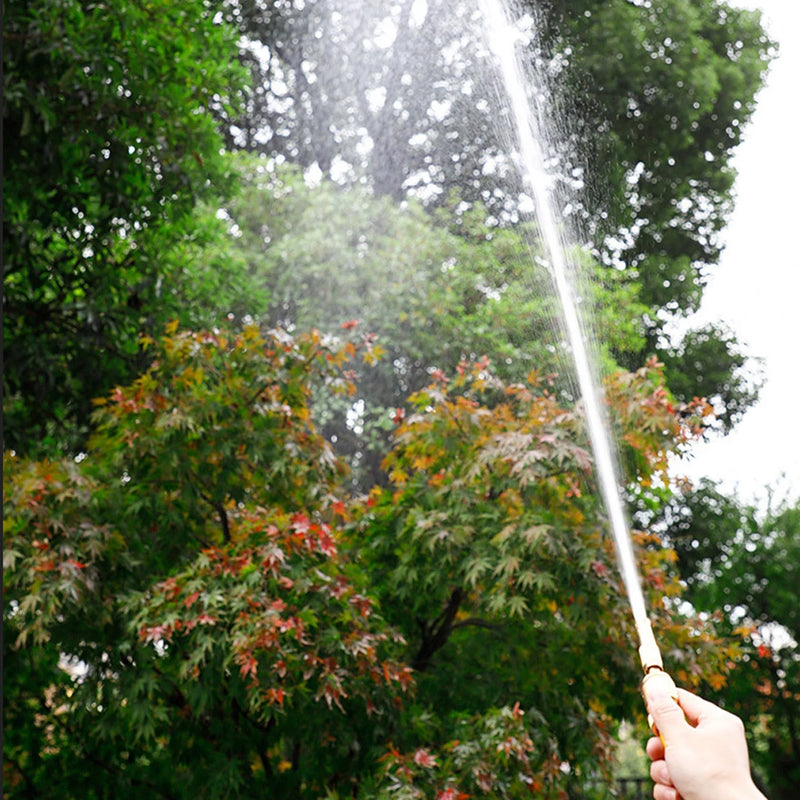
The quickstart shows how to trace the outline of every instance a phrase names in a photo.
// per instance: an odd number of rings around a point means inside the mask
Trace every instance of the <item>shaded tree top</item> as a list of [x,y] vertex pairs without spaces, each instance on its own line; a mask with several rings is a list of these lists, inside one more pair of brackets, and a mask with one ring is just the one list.
[[[709,326],[673,349],[664,331],[667,319],[697,310],[709,272],[721,254],[720,235],[733,204],[734,171],[730,158],[752,113],[774,46],[764,32],[758,12],[735,9],[718,0],[646,2],[575,0],[545,0],[518,4],[520,54],[541,81],[530,89],[535,110],[551,108],[554,137],[545,145],[556,179],[556,194],[569,209],[580,239],[586,238],[609,273],[621,272],[637,285],[644,339],[640,350],[614,352],[623,367],[637,369],[649,353],[660,351],[668,361],[670,385],[682,401],[705,394],[721,401],[723,426],[728,429],[757,396],[757,387],[744,375],[742,347],[721,326]],[[424,5],[407,0],[387,6],[355,2],[308,2],[275,6],[234,3],[227,12],[247,41],[245,57],[253,69],[254,94],[230,142],[323,172],[341,183],[362,182],[378,194],[419,197],[429,206],[447,206],[455,193],[464,208],[482,208],[492,224],[515,225],[527,214],[507,100],[485,40],[476,3],[434,0]]]
[[[194,272],[195,285],[187,289],[186,274],[200,244],[215,238],[210,223],[199,224],[193,215],[199,202],[222,194],[232,183],[221,152],[219,118],[234,112],[242,96],[247,74],[237,62],[236,34],[205,5],[164,1],[99,3],[41,1],[4,4],[3,36],[4,218],[4,382],[9,444],[24,449],[45,438],[46,426],[87,425],[89,398],[106,391],[113,382],[129,380],[142,364],[137,359],[137,335],[156,319],[177,293],[187,305],[204,306],[201,271]],[[178,269],[173,256],[178,244],[183,245]]]
[[[592,228],[597,247],[641,270],[649,304],[674,311],[692,309],[699,300],[703,266],[715,262],[720,248],[716,237],[729,210],[734,174],[728,160],[750,115],[772,50],[757,13],[731,8],[718,0],[666,0],[657,4],[584,0],[543,0],[519,4],[534,16],[523,18],[524,57],[536,66],[558,117],[559,140],[550,144],[564,182],[592,187],[576,197]],[[467,201],[483,200],[501,217],[515,214],[519,190],[510,161],[509,116],[483,36],[475,3],[430,0],[426,8],[407,0],[387,7],[347,2],[310,2],[266,6],[260,3],[233,3],[227,13],[250,43],[247,58],[254,70],[254,92],[234,142],[353,179],[364,175],[378,193],[416,193],[433,202],[455,186]],[[645,256],[653,256],[647,270],[642,266]]]

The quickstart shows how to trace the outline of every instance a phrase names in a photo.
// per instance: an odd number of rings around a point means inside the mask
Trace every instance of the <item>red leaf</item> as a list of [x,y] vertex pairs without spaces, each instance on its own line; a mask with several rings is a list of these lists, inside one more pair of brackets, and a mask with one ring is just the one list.
[[320,551],[327,556],[331,557],[335,556],[337,551],[334,540],[330,534],[330,529],[326,526],[322,526],[319,530],[319,534],[318,538]]
[[414,762],[420,766],[427,768],[432,768],[437,766],[435,757],[431,755],[428,751],[423,748],[418,748],[414,754],[413,758]]
[[284,689],[271,687],[265,691],[265,698],[269,704],[274,704],[276,703],[282,707],[284,701],[285,693]]
[[139,630],[139,637],[144,643],[155,642],[162,640],[171,642],[173,630],[171,625],[167,624],[166,625],[144,626]]
[[250,674],[254,676],[257,674],[258,665],[257,660],[251,653],[242,656],[242,661],[240,671],[243,678]]
[[596,575],[601,578],[607,575],[608,571],[608,567],[603,563],[599,561],[593,561],[591,566]]
[[359,612],[362,617],[366,618],[370,616],[372,603],[370,599],[360,594],[355,594],[348,600]]

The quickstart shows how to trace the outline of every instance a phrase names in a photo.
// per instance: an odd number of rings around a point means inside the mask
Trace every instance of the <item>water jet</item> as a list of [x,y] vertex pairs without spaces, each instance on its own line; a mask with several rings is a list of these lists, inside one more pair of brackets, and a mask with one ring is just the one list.
[[524,184],[534,200],[545,254],[561,307],[565,330],[570,346],[590,439],[594,454],[599,485],[615,543],[618,560],[639,640],[639,656],[644,676],[643,689],[653,681],[659,681],[675,696],[675,684],[664,670],[662,657],[647,612],[633,549],[631,536],[619,492],[615,459],[603,406],[579,311],[574,280],[577,270],[569,261],[564,241],[556,222],[553,199],[541,144],[546,134],[530,102],[528,88],[538,77],[529,70],[525,72],[513,46],[515,32],[504,0],[479,0],[489,47],[496,59],[503,84],[507,93],[516,130],[519,166]]

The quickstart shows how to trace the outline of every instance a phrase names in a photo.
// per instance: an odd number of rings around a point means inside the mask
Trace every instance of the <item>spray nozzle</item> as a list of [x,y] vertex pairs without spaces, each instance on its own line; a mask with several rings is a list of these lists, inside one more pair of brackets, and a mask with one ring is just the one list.
[[663,671],[663,661],[649,619],[637,621],[636,625],[640,643],[638,651],[643,671],[645,675],[649,674],[652,670],[658,670]]
[[[636,625],[640,643],[639,655],[644,675],[644,679],[642,683],[642,693],[647,703],[648,694],[656,690],[667,693],[677,702],[678,694],[676,686],[672,678],[664,671],[662,658],[649,619],[637,621]],[[652,718],[648,713],[648,724],[655,734],[660,736]]]

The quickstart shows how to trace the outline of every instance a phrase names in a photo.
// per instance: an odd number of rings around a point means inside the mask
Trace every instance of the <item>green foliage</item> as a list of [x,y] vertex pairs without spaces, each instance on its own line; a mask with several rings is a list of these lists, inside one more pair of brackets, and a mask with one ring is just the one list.
[[397,636],[386,629],[368,597],[364,574],[341,555],[336,520],[338,464],[310,421],[308,406],[312,381],[325,381],[333,391],[348,389],[338,367],[356,347],[325,344],[314,334],[296,340],[277,331],[264,338],[252,327],[239,334],[170,334],[155,348],[153,366],[130,387],[116,389],[99,409],[87,457],[81,460],[27,462],[8,456],[5,467],[5,664],[29,667],[14,679],[7,719],[15,729],[6,739],[11,796],[73,796],[78,785],[84,797],[121,797],[146,788],[155,797],[234,796],[266,783],[282,794],[315,796],[315,781],[344,780],[367,758],[397,695],[412,682],[407,668],[391,658]]
[[[6,797],[363,797],[564,796],[606,776],[616,721],[640,713],[632,626],[594,483],[580,410],[569,391],[549,280],[536,261],[537,227],[521,220],[519,186],[493,123],[502,118],[493,89],[468,77],[486,66],[474,24],[459,32],[451,23],[467,6],[430,0],[425,26],[414,24],[410,0],[356,21],[365,37],[346,36],[355,3],[101,4],[38,1],[4,8],[5,330],[4,395],[8,452],[4,464],[4,789]],[[696,306],[730,200],[730,153],[751,110],[769,47],[756,16],[710,0],[643,3],[544,2],[545,38],[531,57],[549,62],[567,89],[575,136],[557,156],[565,179],[592,153],[590,183],[613,188],[572,199],[590,223],[597,258],[577,254],[592,279],[582,293],[602,340],[607,395],[628,490],[652,511],[669,496],[665,469],[709,411],[694,395],[720,396],[729,425],[753,398],[738,375],[743,363],[732,338],[703,330],[665,357],[666,374],[653,361],[632,373],[614,372],[615,362],[639,368],[667,316]],[[796,648],[764,643],[774,622],[796,635],[795,510],[783,509],[757,534],[750,510],[690,541],[637,532],[637,556],[665,657],[680,684],[721,687],[730,671],[730,701],[758,718],[754,751],[776,790],[795,767]],[[745,620],[682,616],[676,560],[686,572],[689,596],[699,609],[746,608]],[[221,154],[221,137],[298,163],[298,169]],[[248,94],[236,56],[240,49],[265,75]],[[219,314],[276,325],[219,330]],[[378,35],[387,13],[399,24],[392,43]],[[310,186],[313,164],[340,181]],[[332,438],[357,470],[352,479],[331,446]],[[741,645],[716,635],[740,622]],[[670,391],[690,406],[677,417]]]
[[[558,99],[579,163],[586,164],[587,180],[593,191],[584,197],[598,247],[604,250],[606,261],[632,273],[639,287],[639,300],[651,309],[644,319],[648,339],[642,353],[657,352],[668,367],[668,385],[678,397],[688,402],[694,397],[717,397],[721,422],[727,431],[757,398],[757,390],[742,370],[746,352],[730,332],[713,326],[689,333],[679,348],[669,349],[664,332],[665,321],[697,310],[711,266],[717,263],[721,249],[720,236],[733,205],[732,189],[736,175],[730,159],[756,106],[756,95],[775,49],[763,30],[759,12],[738,8],[718,0],[672,0],[656,3],[548,0],[533,5],[544,8],[550,52],[564,55],[567,63],[559,75]],[[620,363],[633,370],[641,364],[641,353],[634,362],[621,352]]]
[[753,363],[743,355],[733,334],[725,328],[714,324],[686,332],[678,347],[662,352],[661,357],[665,364],[668,384],[678,399],[688,403],[694,397],[705,397],[717,405],[715,427],[719,425],[726,434],[740,420],[745,412],[757,401],[761,385],[759,378],[753,375]]
[[[560,122],[571,136],[561,157],[564,177],[579,165],[593,191],[581,197],[588,214],[605,230],[632,230],[633,213],[642,220],[646,254],[661,236],[667,257],[696,256],[685,245],[714,248],[712,239],[728,204],[733,175],[727,161],[750,114],[771,51],[757,12],[733,8],[718,0],[671,0],[649,5],[617,0],[543,0],[520,4],[535,17],[535,40],[529,55],[557,79],[557,106],[565,112]],[[423,24],[416,22],[412,0],[405,0],[390,9],[349,2],[309,2],[268,8],[234,1],[225,12],[249,40],[261,42],[266,49],[250,62],[264,93],[253,98],[240,136],[247,148],[308,166],[314,162],[327,174],[339,159],[352,168],[352,177],[365,176],[379,194],[402,195],[423,188],[441,204],[455,187],[468,202],[484,201],[500,220],[515,200],[496,178],[508,181],[507,142],[494,123],[499,115],[482,29],[468,3],[430,0]],[[683,199],[699,202],[701,197],[712,205],[708,216],[678,204]],[[697,293],[691,283],[671,285],[672,296]],[[645,169],[636,182],[626,183],[625,178],[640,162]],[[380,36],[390,20],[396,28],[393,37]],[[348,29],[357,25],[363,36],[348,36]],[[371,96],[381,87],[386,98]]]
[[[147,365],[136,345],[141,330],[158,331],[173,314],[193,324],[213,324],[208,314],[237,310],[243,294],[240,265],[215,254],[227,237],[222,223],[214,218],[216,198],[231,187],[231,176],[220,150],[222,141],[215,115],[233,112],[240,100],[245,75],[236,62],[236,40],[230,27],[214,22],[212,9],[185,3],[164,2],[97,4],[65,0],[50,2],[4,3],[3,38],[4,90],[4,386],[6,444],[23,452],[76,450],[86,438],[91,398],[133,377]],[[212,210],[193,216],[203,199],[212,204]]]
[[800,507],[787,501],[770,506],[766,514],[721,492],[711,482],[703,482],[696,490],[676,498],[666,515],[668,538],[677,552],[688,587],[687,597],[698,610],[724,610],[726,619],[722,629],[743,640],[742,654],[718,698],[745,719],[757,774],[765,782],[768,796],[789,799],[796,790],[800,766],[800,743],[797,736],[800,688],[800,618],[797,605],[798,567],[800,563]]
[[[597,500],[587,493],[592,460],[582,445],[580,414],[562,407],[538,382],[504,385],[481,364],[462,366],[450,383],[443,377],[411,401],[416,410],[398,426],[396,450],[387,458],[391,486],[354,500],[342,492],[342,467],[311,421],[312,392],[351,392],[347,359],[374,360],[371,336],[360,343],[246,327],[242,332],[178,333],[174,324],[160,342],[145,341],[155,360],[140,378],[101,400],[85,458],[35,462],[8,455],[5,466],[5,658],[14,673],[6,694],[6,781],[9,797],[84,796],[238,797],[260,792],[296,797],[377,795],[402,785],[405,791],[445,797],[477,788],[511,797],[538,785],[551,794],[598,777],[607,766],[615,717],[639,707],[631,625]],[[673,618],[654,598],[680,592],[669,557],[654,538],[639,537],[642,565],[663,639],[684,668],[683,682],[719,672],[730,657],[706,622]],[[657,372],[649,370],[609,386],[609,398],[626,413],[619,421],[641,453],[639,480],[649,479],[685,432],[671,412]],[[420,763],[420,747],[440,753],[440,772]],[[497,712],[515,697],[519,706]]]
[[[545,143],[561,194],[608,270],[621,269],[639,285],[638,299],[646,308],[647,342],[633,354],[617,353],[626,369],[637,369],[649,354],[662,347],[665,320],[697,309],[708,274],[720,257],[720,235],[733,204],[731,192],[736,173],[731,158],[755,106],[755,99],[775,48],[764,32],[759,12],[736,8],[720,0],[660,0],[657,4],[622,0],[530,0],[517,5],[531,16],[523,59],[534,64],[544,84],[535,95],[551,99],[557,140]],[[316,169],[342,182],[367,184],[378,194],[401,200],[415,195],[431,206],[446,206],[453,191],[468,205],[482,206],[501,225],[516,224],[521,217],[521,179],[512,161],[507,109],[473,4],[459,0],[429,0],[424,21],[419,21],[419,4],[404,0],[387,7],[349,0],[314,1],[263,8],[257,4],[233,2],[225,11],[249,41],[262,44],[245,50],[260,91],[252,97],[235,141],[248,149]],[[688,384],[687,397],[702,396],[712,381],[709,373],[698,373],[691,355],[672,369]],[[736,418],[747,395],[746,382],[736,381],[730,416]],[[710,387],[727,402],[725,382]],[[736,372],[736,355],[727,374]]]
[[[239,158],[246,190],[229,208],[240,235],[234,242],[250,273],[262,281],[273,303],[263,312],[270,324],[335,331],[353,323],[375,335],[382,359],[361,371],[356,395],[325,406],[321,397],[315,405],[325,432],[355,466],[359,484],[365,490],[382,478],[379,463],[387,449],[391,420],[408,395],[426,385],[432,370],[454,371],[462,359],[489,356],[494,372],[510,381],[521,380],[534,366],[542,373],[561,373],[558,386],[570,388],[572,368],[558,329],[557,299],[548,272],[532,258],[528,240],[537,241],[535,228],[508,229],[487,224],[484,207],[467,208],[454,196],[450,207],[430,216],[417,201],[399,205],[358,188],[341,188],[326,180],[312,188],[295,168],[278,168],[263,160]],[[601,269],[586,253],[575,254],[592,280],[587,281],[585,309],[598,331],[601,354],[608,368],[613,367],[611,352],[632,354],[642,348],[639,319],[645,308],[637,302],[637,287],[622,274]],[[363,402],[363,412],[355,425],[347,416],[355,401]]]
[[[563,408],[533,374],[525,384],[504,385],[481,364],[462,366],[450,381],[440,374],[434,384],[411,398],[414,411],[398,423],[395,448],[385,461],[391,485],[373,491],[355,518],[359,562],[368,565],[382,609],[410,643],[409,661],[418,673],[417,702],[439,720],[442,727],[425,739],[411,737],[406,747],[436,743],[446,750],[462,714],[488,711],[515,697],[544,737],[531,756],[533,778],[542,785],[576,789],[602,773],[615,719],[635,708],[636,666],[632,658],[628,603],[615,570],[613,547],[605,532],[604,512],[592,488],[592,458],[584,447],[581,414]],[[661,634],[682,682],[691,682],[713,664],[723,671],[731,652],[714,638],[715,654],[710,646],[711,626],[669,616],[662,598],[680,594],[679,584],[670,571],[670,554],[656,537],[639,536],[642,570]],[[638,482],[646,483],[666,469],[666,455],[686,433],[672,414],[656,370],[651,369],[609,385],[609,393],[630,446],[640,452]],[[553,764],[569,763],[570,769],[557,775],[549,771]]]
[[559,97],[567,108],[567,118],[579,119],[584,130],[603,130],[577,141],[590,147],[591,160],[608,190],[604,199],[615,198],[609,219],[632,234],[632,248],[624,258],[640,272],[648,303],[669,310],[691,311],[699,300],[702,279],[697,270],[717,257],[719,245],[716,237],[730,208],[730,191],[736,174],[727,163],[755,106],[755,96],[769,62],[772,45],[763,31],[759,12],[735,8],[717,0],[672,0],[655,4],[634,4],[620,0],[605,3],[553,0],[544,4],[558,50],[569,49],[564,88]]
[[[465,800],[470,797],[512,798],[528,792],[540,797],[559,796],[543,790],[543,784],[532,776],[531,754],[535,752],[536,745],[546,741],[546,725],[537,726],[535,743],[523,721],[523,711],[517,705],[492,711],[481,717],[460,719],[456,727],[457,738],[445,744],[437,755],[420,746],[412,753],[402,754],[392,747],[386,755],[378,791],[371,787],[365,797],[416,799],[431,798],[438,800]],[[546,783],[559,783],[555,777],[558,767],[554,759],[549,766],[554,773]]]

